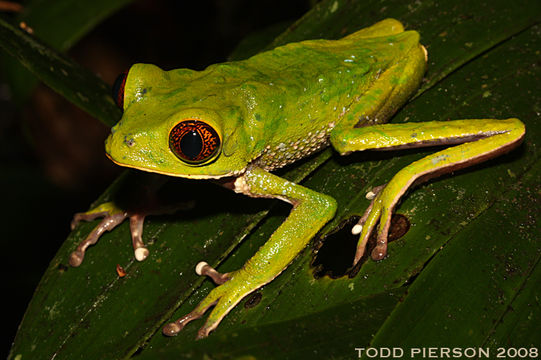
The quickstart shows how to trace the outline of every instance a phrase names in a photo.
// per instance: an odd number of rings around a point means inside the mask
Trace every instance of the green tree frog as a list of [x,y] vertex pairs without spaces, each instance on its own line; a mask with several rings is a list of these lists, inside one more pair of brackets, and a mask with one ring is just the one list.
[[[489,159],[512,149],[520,144],[525,134],[525,126],[517,119],[496,120],[492,119],[437,121],[418,123],[385,124],[419,86],[426,68],[427,51],[419,42],[419,33],[405,30],[401,23],[393,19],[387,19],[338,40],[312,40],[287,44],[244,60],[213,65],[202,71],[183,69],[164,71],[153,65],[136,64],[116,82],[116,102],[123,110],[123,117],[112,129],[105,146],[107,155],[112,161],[122,166],[169,176],[206,180],[213,179],[236,192],[254,197],[279,199],[293,205],[290,214],[252,258],[239,270],[222,275],[205,263],[199,263],[196,268],[197,274],[210,276],[217,285],[193,311],[162,329],[165,335],[175,335],[189,322],[202,316],[209,308],[214,307],[197,336],[204,337],[217,327],[226,314],[247,295],[271,281],[281,273],[307,245],[311,239],[335,214],[337,203],[333,198],[274,175],[272,171],[310,155],[330,145],[342,155],[365,150],[389,150],[447,144],[456,145],[427,156],[403,168],[384,186],[377,187],[370,205],[353,230],[359,237],[354,263],[362,257],[370,233],[377,231],[377,243],[371,255],[374,260],[384,259],[387,252],[387,238],[392,212],[400,198],[410,186],[433,177]],[[70,264],[80,266],[86,248],[97,241],[101,234],[129,218],[136,260],[144,260],[149,253],[142,240],[144,213],[129,214],[111,202],[75,216],[73,227],[78,221],[105,217],[71,255]]]

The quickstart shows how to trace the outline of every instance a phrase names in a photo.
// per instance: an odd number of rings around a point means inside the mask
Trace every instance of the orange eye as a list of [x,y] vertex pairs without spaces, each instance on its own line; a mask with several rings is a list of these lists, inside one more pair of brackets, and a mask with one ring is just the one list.
[[199,164],[205,162],[213,157],[218,151],[220,147],[220,139],[215,129],[205,122],[192,119],[188,119],[182,121],[173,127],[169,135],[169,142],[170,148],[177,157],[183,161],[190,164]]
[[112,95],[115,102],[120,109],[123,110],[124,98],[124,91],[127,77],[128,73],[128,69],[118,76],[113,85],[112,90]]

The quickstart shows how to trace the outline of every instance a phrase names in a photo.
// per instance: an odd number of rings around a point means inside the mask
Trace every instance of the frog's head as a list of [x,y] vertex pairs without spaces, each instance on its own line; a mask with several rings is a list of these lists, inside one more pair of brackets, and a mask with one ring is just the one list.
[[128,72],[121,75],[114,86],[115,100],[124,112],[121,120],[112,128],[111,133],[106,142],[106,153],[111,160],[119,165],[172,176],[201,179],[240,175],[250,160],[238,151],[239,131],[235,131],[236,115],[234,111],[218,111],[197,96],[198,90],[192,87],[182,88],[186,81],[179,81],[179,76],[193,76],[190,70],[171,72],[163,71],[154,65],[136,64]]

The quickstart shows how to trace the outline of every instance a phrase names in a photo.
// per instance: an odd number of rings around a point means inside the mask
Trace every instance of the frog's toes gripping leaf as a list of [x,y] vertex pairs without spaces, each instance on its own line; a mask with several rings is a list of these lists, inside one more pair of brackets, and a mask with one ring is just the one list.
[[391,223],[392,211],[397,200],[400,195],[391,197],[385,191],[385,184],[374,188],[366,194],[366,198],[372,201],[358,222],[351,230],[353,235],[360,235],[355,256],[353,266],[357,264],[364,254],[368,240],[379,220],[379,225],[377,233],[377,243],[371,254],[372,259],[377,260],[383,259],[387,253],[387,248],[389,228]]
[[224,283],[230,279],[229,273],[222,274],[217,271],[207,263],[203,261],[200,261],[196,266],[195,271],[198,275],[203,276],[207,276],[211,278],[215,284],[220,285]]
[[171,323],[167,324],[162,331],[165,336],[176,336],[190,321],[201,318],[210,306],[215,306],[204,325],[198,332],[197,339],[205,337],[218,326],[221,321],[242,299],[256,288],[248,281],[246,272],[242,269],[234,272],[222,274],[217,271],[205,262],[200,262],[196,267],[196,271],[199,275],[208,276],[219,286],[212,290],[198,305],[193,311]]
[[145,215],[138,213],[131,214],[126,211],[119,208],[112,202],[107,202],[87,212],[75,214],[71,224],[72,231],[78,225],[80,221],[91,221],[103,216],[103,219],[77,247],[76,250],[71,253],[69,261],[70,265],[74,267],[80,266],[84,258],[85,252],[88,247],[96,243],[104,232],[110,231],[120,224],[126,219],[130,218],[130,230],[132,237],[132,241],[135,257],[139,261],[143,261],[148,257],[149,252],[142,240],[143,226]]

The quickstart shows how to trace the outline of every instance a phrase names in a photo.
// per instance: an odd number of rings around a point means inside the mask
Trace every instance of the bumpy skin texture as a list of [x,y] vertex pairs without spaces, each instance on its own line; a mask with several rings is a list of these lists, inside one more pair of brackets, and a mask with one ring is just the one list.
[[[198,336],[207,336],[243,297],[272,280],[281,273],[310,240],[334,215],[337,205],[334,199],[283,179],[269,172],[315,152],[331,144],[341,154],[370,149],[381,150],[447,144],[461,144],[433,154],[404,168],[383,187],[378,187],[377,194],[354,230],[360,237],[355,262],[363,255],[367,239],[378,223],[378,243],[372,254],[373,259],[382,259],[387,253],[387,235],[393,209],[408,187],[420,181],[493,157],[518,145],[526,130],[518,119],[496,120],[491,119],[402,124],[384,124],[419,86],[426,67],[426,50],[419,43],[419,34],[414,31],[404,31],[399,21],[388,19],[336,41],[314,40],[289,44],[242,61],[213,65],[202,71],[183,69],[163,71],[153,65],[137,64],[130,69],[125,85],[124,114],[106,142],[106,152],[111,159],[120,165],[171,176],[204,179],[233,178],[223,183],[237,192],[254,197],[277,198],[293,205],[290,215],[271,237],[241,269],[221,275],[204,262],[197,266],[198,273],[211,276],[219,285],[189,314],[164,327],[164,335],[175,335],[189,322],[202,316],[209,307],[215,306]],[[212,139],[221,146],[213,156],[197,164],[184,161],[170,149],[170,131],[185,120],[201,122],[212,128],[219,138]],[[79,246],[76,258],[81,259],[87,246],[95,241],[104,230],[98,227],[87,242]],[[129,214],[136,218],[139,240],[143,214]],[[96,211],[89,211],[88,219],[95,217]]]

